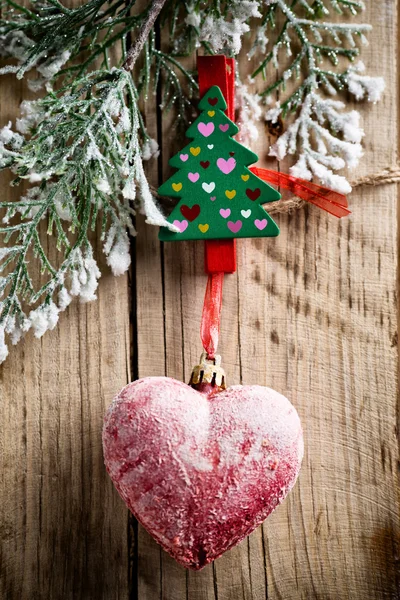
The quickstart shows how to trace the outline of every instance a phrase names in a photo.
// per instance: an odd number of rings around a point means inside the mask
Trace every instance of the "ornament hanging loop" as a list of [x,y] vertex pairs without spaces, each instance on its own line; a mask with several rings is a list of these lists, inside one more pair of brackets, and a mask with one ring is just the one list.
[[217,349],[219,340],[221,311],[222,305],[222,296],[224,273],[213,273],[208,276],[207,285],[204,300],[201,324],[200,332],[202,343],[207,359],[211,360],[215,359]]

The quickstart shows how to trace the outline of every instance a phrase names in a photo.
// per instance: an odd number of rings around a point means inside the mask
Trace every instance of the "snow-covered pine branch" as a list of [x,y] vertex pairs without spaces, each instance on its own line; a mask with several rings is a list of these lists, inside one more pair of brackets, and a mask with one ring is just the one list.
[[[267,118],[273,121],[283,116],[286,129],[270,152],[282,159],[288,153],[298,157],[292,172],[304,178],[319,177],[326,185],[348,191],[347,181],[335,172],[346,165],[355,165],[362,153],[358,112],[345,112],[343,102],[333,96],[345,89],[358,100],[378,101],[383,89],[383,80],[365,75],[362,62],[341,71],[339,60],[342,56],[352,62],[358,54],[357,40],[365,44],[369,26],[345,22],[345,15],[357,16],[365,7],[360,0],[209,0],[155,0],[137,9],[135,0],[89,0],[72,9],[55,0],[27,3],[20,0],[0,0],[0,56],[10,61],[0,72],[29,77],[28,84],[33,91],[45,94],[40,101],[24,101],[15,127],[5,122],[0,130],[0,169],[9,169],[16,174],[15,185],[24,180],[31,186],[17,202],[0,202],[2,217],[0,259],[0,363],[8,353],[6,337],[14,344],[31,328],[38,337],[56,325],[59,314],[75,296],[84,301],[95,299],[99,273],[90,241],[90,230],[100,230],[108,264],[116,275],[125,272],[130,262],[128,232],[134,233],[132,218],[136,208],[145,213],[148,224],[166,224],[147,183],[142,161],[158,155],[158,144],[148,136],[140,105],[161,88],[161,109],[176,108],[176,123],[186,126],[193,114],[191,100],[199,87],[193,73],[188,71],[180,57],[193,54],[200,47],[207,53],[223,52],[232,57],[241,51],[243,36],[255,34],[254,45],[248,56],[257,64],[253,76],[262,74],[271,81],[260,94],[253,94],[238,78],[237,93],[241,142],[253,140],[257,133],[255,123],[266,112],[262,104],[279,88],[281,103],[268,109]],[[127,35],[141,42],[132,54],[143,57],[132,78],[121,68],[126,56]],[[47,219],[49,236],[53,234],[59,254],[54,265],[38,232],[40,222]],[[155,30],[149,27],[164,4],[158,25],[170,34],[169,50],[157,48]],[[37,289],[31,276],[37,260],[47,281]],[[332,10],[343,15],[341,22],[327,22]],[[298,82],[292,94],[285,94],[288,80]],[[285,53],[289,66],[279,68]],[[280,29],[275,25],[280,11]]]
[[[361,62],[345,69],[339,67],[339,59],[343,57],[353,62],[358,55],[357,38],[363,44],[367,43],[365,35],[372,27],[366,24],[329,22],[325,20],[329,15],[328,3],[321,0],[312,3],[305,0],[290,4],[284,0],[267,0],[268,10],[260,27],[250,54],[254,56],[259,50],[266,54],[251,77],[255,77],[261,73],[266,77],[272,75],[272,70],[267,71],[269,65],[280,72],[279,76],[267,86],[262,95],[270,100],[274,91],[279,89],[281,100],[266,112],[266,120],[276,123],[280,116],[289,124],[285,132],[270,149],[270,154],[281,160],[288,154],[296,156],[298,160],[291,169],[291,174],[309,180],[316,176],[324,185],[345,193],[351,192],[351,187],[345,177],[334,173],[346,167],[356,167],[362,154],[361,141],[364,133],[359,124],[359,115],[357,111],[345,112],[345,102],[328,98],[344,90],[349,91],[357,100],[366,99],[373,102],[379,100],[385,85],[382,78],[363,75],[364,66]],[[331,0],[331,8],[342,13],[345,8],[354,16],[365,7],[362,2]],[[284,18],[280,30],[276,31],[276,21],[278,10]],[[286,86],[290,80],[295,83],[290,94],[286,94]],[[281,53],[290,65],[280,68]],[[272,29],[275,33],[269,44],[267,36]],[[289,118],[291,114],[295,115],[291,123]],[[327,62],[331,62],[331,69],[326,66]]]
[[[85,302],[94,299],[100,273],[93,255],[89,234],[96,227],[100,229],[108,264],[117,276],[128,270],[130,259],[128,232],[135,234],[132,222],[134,206],[145,213],[149,223],[169,226],[150,193],[142,164],[143,148],[148,155],[158,151],[156,143],[149,138],[139,119],[136,91],[130,76],[124,69],[110,72],[93,72],[58,94],[47,95],[43,100],[26,103],[17,125],[21,133],[13,132],[9,123],[0,132],[0,165],[7,166],[16,174],[15,185],[24,179],[36,184],[17,202],[0,202],[0,206],[5,212],[0,233],[7,245],[0,252],[0,272],[7,273],[0,277],[0,303],[1,357],[5,358],[7,351],[4,333],[15,343],[31,328],[38,337],[55,326],[59,312],[67,307],[73,295]],[[49,235],[55,234],[61,261],[57,265],[50,262],[39,236],[39,224],[47,218]],[[38,289],[33,285],[31,274],[37,270],[36,261],[40,263],[40,271],[48,276],[46,282]]]

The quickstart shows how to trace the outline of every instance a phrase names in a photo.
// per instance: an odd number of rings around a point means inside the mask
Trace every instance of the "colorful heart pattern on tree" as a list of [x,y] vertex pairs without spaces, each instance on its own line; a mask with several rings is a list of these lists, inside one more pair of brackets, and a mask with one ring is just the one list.
[[190,209],[190,207],[186,205],[181,205],[180,210],[182,214],[187,220],[191,222],[193,221],[199,216],[200,212],[200,206],[197,204],[192,207]]
[[177,169],[176,173],[158,188],[160,195],[180,198],[167,221],[180,231],[174,232],[165,227],[161,228],[159,238],[164,241],[173,241],[203,239],[219,239],[241,237],[273,237],[279,234],[278,227],[264,209],[261,204],[281,199],[280,194],[273,188],[253,174],[247,167],[258,160],[258,156],[232,138],[240,130],[224,113],[227,106],[219,87],[213,86],[198,104],[202,112],[196,121],[188,128],[187,137],[194,141],[169,160],[169,164]]

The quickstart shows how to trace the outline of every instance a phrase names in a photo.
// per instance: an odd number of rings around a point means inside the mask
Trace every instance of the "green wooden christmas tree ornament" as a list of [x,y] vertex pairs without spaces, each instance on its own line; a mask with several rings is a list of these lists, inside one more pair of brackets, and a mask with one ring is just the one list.
[[272,237],[280,234],[276,224],[263,208],[262,204],[280,199],[280,195],[276,190],[256,176],[247,167],[258,161],[258,156],[232,138],[240,130],[224,113],[227,106],[219,87],[213,86],[201,99],[199,106],[202,112],[198,118],[187,130],[187,138],[194,140],[180,152],[170,159],[169,164],[179,170],[159,187],[159,194],[180,199],[167,221],[180,230],[176,233],[163,226],[160,230],[159,238],[163,241],[176,241],[206,239],[220,239],[246,237]]

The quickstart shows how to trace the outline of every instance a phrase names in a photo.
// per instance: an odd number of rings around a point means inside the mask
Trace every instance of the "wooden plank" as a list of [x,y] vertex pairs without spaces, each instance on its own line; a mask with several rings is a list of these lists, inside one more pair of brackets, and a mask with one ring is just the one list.
[[[241,240],[238,245],[239,273],[225,278],[222,328],[220,348],[229,383],[258,383],[270,386],[289,396],[298,408],[304,423],[307,450],[300,482],[284,504],[247,540],[199,573],[185,572],[161,551],[145,572],[154,574],[143,598],[211,598],[239,600],[243,598],[389,598],[398,596],[396,565],[399,535],[396,478],[398,447],[395,437],[396,407],[395,285],[395,185],[372,190],[363,190],[352,196],[352,220],[340,222],[312,207],[290,216],[278,216],[282,234],[277,240]],[[198,331],[206,279],[202,272],[202,250],[199,244],[167,244],[160,256],[163,266],[148,273],[141,272],[141,281],[164,275],[163,295],[166,374],[187,381],[200,349]],[[390,57],[395,56],[396,24],[393,20],[380,20],[377,6],[371,6],[365,18],[376,25],[369,50],[363,52],[371,73],[385,74],[388,90],[383,105],[363,107],[367,142],[367,152],[362,167],[367,174],[394,163],[397,141],[396,74]],[[141,346],[147,351],[146,335],[160,336],[160,298],[156,299],[155,331],[143,330]],[[171,155],[169,121],[164,119],[164,154]],[[260,138],[259,155],[265,154],[265,140]],[[160,352],[154,374],[163,366]],[[378,110],[381,127],[374,127]]]
[[[0,551],[2,570],[0,581],[0,597],[10,599],[51,598],[55,600],[127,599],[128,588],[127,512],[105,471],[101,443],[102,418],[115,393],[129,380],[130,361],[129,316],[127,277],[114,278],[102,258],[102,241],[94,239],[94,246],[103,274],[98,292],[98,301],[87,305],[74,303],[60,317],[59,326],[39,341],[31,333],[16,347],[12,349],[6,363],[0,367],[0,416],[2,427],[0,442]],[[20,101],[28,96],[22,84],[10,76],[2,79],[0,95],[0,122],[15,121]],[[21,190],[8,188],[4,177],[1,186],[3,198],[15,199]],[[52,259],[56,260],[55,241],[43,235]]]
[[[165,341],[163,307],[163,281],[161,248],[158,239],[158,228],[146,225],[143,216],[137,216],[136,223],[138,234],[135,245],[135,275],[134,288],[136,316],[133,313],[134,329],[136,334],[137,356],[136,376],[140,377],[165,375]],[[162,583],[161,566],[162,562],[161,557],[163,550],[140,525],[136,525],[137,534],[134,551],[137,556],[136,580],[132,581],[133,597],[142,600],[153,598],[161,598],[161,587]],[[158,139],[157,122],[157,98],[152,95],[147,99],[144,111],[146,126],[149,133],[154,139]],[[158,181],[158,167],[157,160],[153,160],[146,165],[146,173],[150,183],[157,187]]]
[[[271,241],[248,240],[241,245],[238,257],[242,370],[244,383],[264,383],[287,395],[299,410],[305,431],[306,453],[299,482],[287,500],[262,526],[267,558],[268,598],[277,598],[372,598],[377,599],[398,597],[399,508],[397,491],[396,388],[397,353],[396,336],[396,185],[359,190],[350,197],[352,216],[341,222],[311,206],[290,216],[276,216],[282,236]],[[398,143],[397,76],[394,58],[397,52],[396,5],[391,1],[386,7],[391,18],[381,19],[381,5],[369,3],[364,19],[375,24],[369,49],[363,49],[363,58],[371,74],[384,75],[388,88],[383,101],[377,106],[368,105],[361,107],[366,134],[366,153],[360,168],[365,175],[395,163]]]

